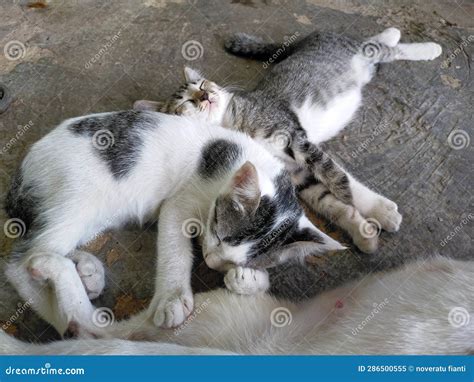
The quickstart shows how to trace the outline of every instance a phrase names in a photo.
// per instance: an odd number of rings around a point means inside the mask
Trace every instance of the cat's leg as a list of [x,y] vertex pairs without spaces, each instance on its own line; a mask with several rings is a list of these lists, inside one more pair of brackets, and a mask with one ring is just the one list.
[[61,335],[66,331],[72,319],[83,322],[90,321],[91,313],[91,305],[84,286],[73,261],[52,251],[39,251],[32,248],[21,257],[10,263],[7,268],[6,274],[9,280],[16,288],[19,293],[25,300],[41,317],[54,326]]
[[[32,307],[47,321],[53,324],[60,333],[64,332],[67,323],[54,307],[53,298],[48,288],[39,288],[37,283],[32,278],[30,263],[34,258],[46,255],[65,256],[69,254],[76,259],[78,270],[82,275],[84,283],[90,290],[92,297],[101,291],[100,277],[90,277],[93,273],[88,270],[91,259],[86,260],[85,255],[78,255],[73,253],[78,244],[82,243],[88,235],[88,231],[92,225],[93,220],[79,219],[73,208],[64,210],[64,214],[44,219],[46,223],[40,230],[32,230],[27,233],[29,239],[23,239],[16,244],[11,255],[11,260],[7,267],[6,275],[11,284],[16,288],[22,298],[29,302]],[[72,260],[67,259],[73,267],[77,265]],[[98,266],[94,261],[96,268],[100,270]]]
[[27,269],[32,280],[38,287],[43,289],[50,297],[50,307],[56,311],[56,317],[60,317],[60,322],[69,327],[71,322],[89,323],[92,319],[95,308],[89,301],[89,297],[81,279],[76,269],[76,264],[69,258],[56,254],[44,254],[31,257],[28,262]]
[[330,191],[338,199],[347,204],[351,204],[353,199],[352,192],[349,186],[349,180],[344,169],[339,166],[333,159],[316,145],[309,141],[301,128],[299,128],[285,149],[286,153],[290,150],[290,155],[299,166],[307,168],[315,178],[320,180]]
[[398,44],[395,48],[395,53],[391,61],[398,60],[410,60],[414,61],[427,60],[432,60],[440,56],[442,52],[442,48],[439,44],[431,42],[424,43],[402,43]]
[[76,250],[67,256],[69,258],[75,263],[77,271],[86,290],[88,295],[91,300],[97,298],[102,292],[105,286],[105,271],[102,263],[96,256],[84,251]]
[[157,249],[157,273],[155,287],[155,293],[149,307],[149,314],[156,326],[160,326],[168,328],[180,326],[193,310],[193,296],[191,286],[191,277],[193,257],[191,238],[183,234],[183,223],[192,216],[181,217],[182,205],[179,201],[179,195],[164,202],[160,210]]
[[351,175],[348,174],[349,179],[349,183],[353,196],[353,204],[362,215],[367,218],[370,218],[373,223],[388,232],[395,232],[399,230],[402,220],[402,216],[398,211],[398,207],[396,203],[370,189],[358,181]]
[[389,28],[377,35],[372,37],[364,42],[361,47],[362,56],[370,59],[373,63],[380,62],[390,62],[398,60],[410,60],[414,61],[425,60],[432,60],[438,57],[442,52],[442,47],[438,44],[433,42],[415,43],[399,43],[401,32],[395,28]]
[[232,268],[225,274],[224,280],[226,287],[231,291],[238,294],[249,295],[266,292],[270,285],[268,271],[242,267],[235,267],[237,268]]
[[386,45],[390,47],[394,47],[398,44],[401,37],[401,33],[399,29],[395,28],[391,27],[393,28],[388,28],[381,33],[372,37],[371,40],[374,40]]
[[307,183],[304,187],[299,189],[299,196],[315,211],[321,214],[340,227],[350,235],[354,243],[362,252],[369,253],[374,253],[378,247],[378,238],[377,227],[373,226],[370,221],[366,220],[353,205],[342,202],[331,193],[327,187],[315,179],[311,184]]
[[391,232],[398,230],[402,218],[398,211],[395,203],[369,189],[358,182],[348,173],[349,183],[353,197],[353,205],[345,203],[336,198],[327,188],[308,171],[303,168],[298,171],[293,171],[292,178],[300,197],[314,210],[320,213],[349,233],[357,247],[362,251],[368,253],[375,252],[378,246],[378,234],[381,228]]

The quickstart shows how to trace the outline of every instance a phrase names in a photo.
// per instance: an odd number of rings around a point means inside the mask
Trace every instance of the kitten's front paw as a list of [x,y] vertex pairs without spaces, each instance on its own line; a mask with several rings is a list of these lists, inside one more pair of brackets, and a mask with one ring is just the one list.
[[237,267],[229,270],[224,279],[226,287],[231,291],[238,294],[247,295],[252,295],[258,293],[264,292],[270,287],[268,272],[249,268]]
[[91,254],[83,251],[74,251],[69,257],[75,263],[77,271],[86,290],[88,296],[90,300],[97,298],[103,290],[105,285],[105,274],[103,265],[99,259]]
[[381,228],[389,232],[396,232],[399,230],[402,219],[402,215],[398,212],[398,208],[397,204],[390,200],[384,197],[380,197],[377,201],[373,209],[369,213],[367,217],[371,218],[376,220],[375,224],[379,224]]
[[193,297],[192,292],[177,292],[172,292],[162,295],[155,296],[149,308],[154,324],[157,326],[165,328],[172,328],[177,327],[182,324],[191,313],[193,309]]

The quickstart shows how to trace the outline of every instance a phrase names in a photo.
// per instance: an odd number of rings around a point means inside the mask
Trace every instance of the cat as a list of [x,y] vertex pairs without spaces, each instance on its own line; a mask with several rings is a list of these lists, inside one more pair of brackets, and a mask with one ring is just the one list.
[[243,34],[238,34],[228,39],[225,44],[227,51],[239,56],[277,61],[253,90],[232,92],[206,79],[196,70],[185,68],[185,83],[171,99],[164,103],[139,100],[133,106],[138,109],[159,109],[163,112],[182,115],[201,114],[225,127],[246,133],[265,145],[272,153],[286,162],[300,197],[314,210],[325,216],[349,233],[357,247],[363,252],[372,253],[378,249],[378,235],[372,232],[382,229],[391,232],[398,232],[402,219],[397,204],[364,186],[339,166],[333,164],[317,145],[335,136],[349,123],[362,103],[362,88],[372,79],[376,64],[400,60],[431,60],[441,55],[441,47],[435,43],[399,43],[400,31],[391,27],[380,34],[363,41],[329,32],[316,32],[293,44],[266,43],[259,38]]
[[237,293],[257,293],[269,288],[268,274],[264,268],[289,260],[303,259],[306,255],[344,248],[341,244],[327,236],[310,223],[299,204],[289,175],[282,163],[271,155],[247,135],[194,119],[151,112],[124,111],[89,115],[66,120],[33,145],[26,156],[6,198],[6,210],[22,236],[13,251],[13,260],[7,268],[7,276],[23,298],[30,299],[33,307],[62,334],[65,330],[66,318],[58,315],[48,302],[51,298],[42,287],[42,276],[36,264],[44,253],[67,256],[71,267],[74,263],[90,298],[98,297],[104,285],[102,264],[92,254],[75,250],[105,230],[115,228],[130,220],[142,222],[150,217],[159,218],[156,291],[150,307],[155,325],[169,327],[180,325],[193,309],[193,297],[190,284],[194,238],[201,240],[204,259],[208,266],[224,273],[227,287]]
[[[48,344],[30,344],[19,341],[0,331],[0,354],[239,354],[472,354],[474,350],[474,287],[471,281],[474,277],[474,261],[465,262],[438,256],[416,262],[388,272],[372,274],[331,291],[324,292],[304,303],[295,304],[266,295],[241,296],[221,289],[196,295],[196,311],[183,325],[172,331],[157,329],[145,310],[127,320],[115,322],[109,317],[97,318],[97,312],[88,299],[73,266],[54,264],[69,261],[64,257],[44,255],[39,271],[51,281],[51,288],[56,290],[56,297],[63,314],[71,318],[71,327],[82,339],[53,342]],[[65,286],[65,279],[74,280],[73,285]],[[79,306],[88,314],[76,314]],[[55,273],[56,268],[66,269],[63,274]],[[101,339],[90,339],[97,335]]]

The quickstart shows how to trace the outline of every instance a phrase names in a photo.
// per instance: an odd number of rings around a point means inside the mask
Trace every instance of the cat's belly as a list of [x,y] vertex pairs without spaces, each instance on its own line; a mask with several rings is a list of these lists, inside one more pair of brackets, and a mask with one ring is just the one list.
[[340,94],[333,99],[326,105],[315,104],[309,98],[299,107],[294,107],[293,109],[297,115],[300,123],[305,130],[310,141],[316,144],[323,142],[335,136],[348,124],[355,114],[361,103],[361,90],[358,88]]

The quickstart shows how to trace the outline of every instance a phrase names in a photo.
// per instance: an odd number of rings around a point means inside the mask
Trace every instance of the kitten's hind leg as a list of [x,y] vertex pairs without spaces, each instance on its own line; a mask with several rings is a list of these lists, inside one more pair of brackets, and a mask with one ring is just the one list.
[[103,290],[105,285],[105,271],[102,263],[96,256],[84,251],[76,250],[66,257],[70,258],[75,263],[77,271],[86,290],[90,300],[97,298]]
[[6,273],[9,280],[16,288],[27,304],[31,306],[41,317],[54,326],[61,335],[66,331],[71,320],[89,321],[92,316],[91,304],[77,272],[74,262],[63,256],[50,251],[37,251],[33,249],[8,265]]
[[442,48],[439,44],[431,42],[424,43],[400,43],[394,48],[395,50],[394,60],[410,60],[414,61],[425,60],[432,60],[438,57],[442,52]]
[[293,182],[299,195],[307,205],[336,224],[349,234],[353,240],[354,244],[363,252],[368,253],[374,253],[378,247],[378,233],[375,226],[365,219],[353,205],[342,202],[331,193],[328,188],[307,171],[303,170],[293,174]]
[[357,209],[364,217],[369,218],[377,225],[381,228],[389,232],[395,232],[399,230],[402,220],[402,216],[398,211],[398,207],[396,203],[370,189],[352,177],[349,173],[349,184],[354,197],[353,199],[354,205]]
[[401,37],[401,33],[399,29],[395,28],[388,28],[381,33],[377,35],[372,37],[370,40],[378,41],[379,42],[388,46],[389,47],[394,47],[398,44]]

